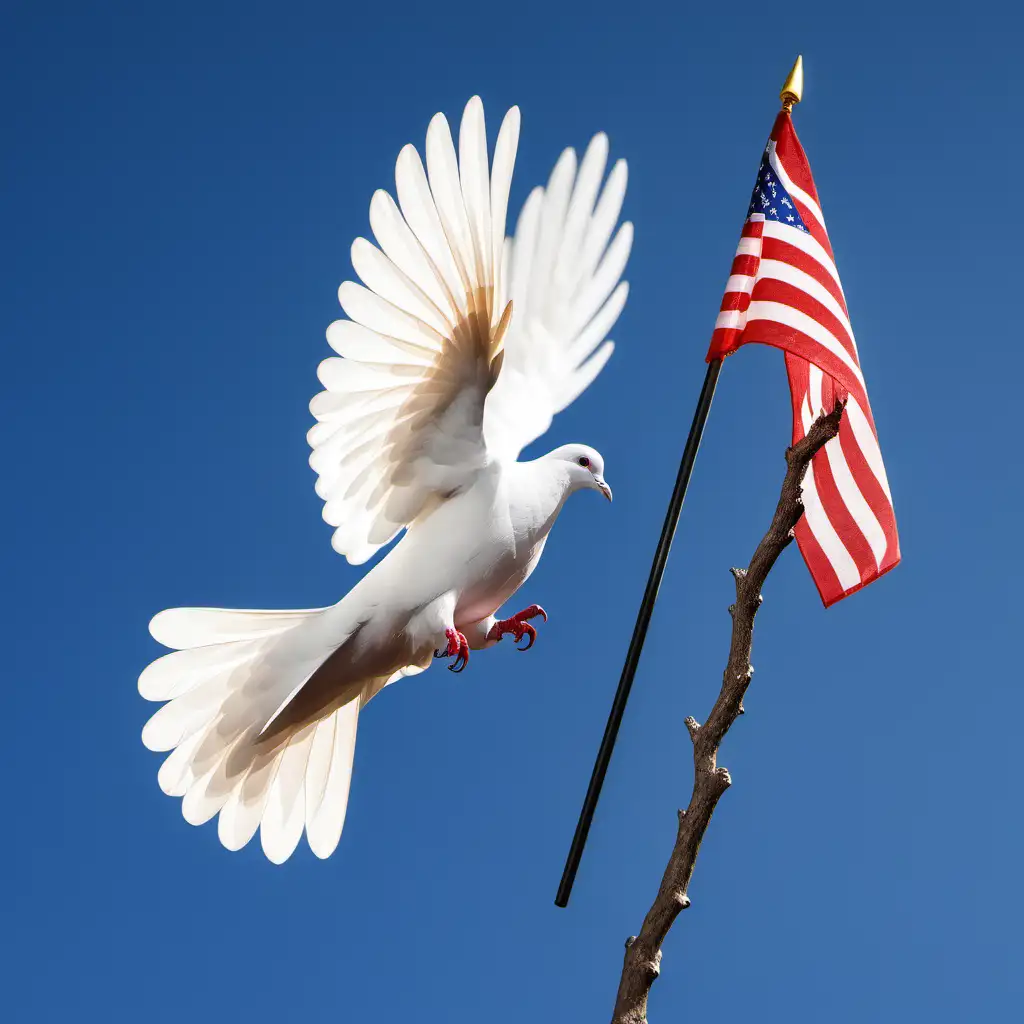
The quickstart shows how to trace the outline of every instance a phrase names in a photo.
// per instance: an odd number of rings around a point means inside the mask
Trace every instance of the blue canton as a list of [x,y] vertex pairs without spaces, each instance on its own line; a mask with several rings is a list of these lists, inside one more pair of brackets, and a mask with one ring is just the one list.
[[766,220],[776,221],[796,228],[807,233],[807,229],[788,192],[769,163],[769,150],[765,149],[748,210],[748,216],[757,213],[762,214]]

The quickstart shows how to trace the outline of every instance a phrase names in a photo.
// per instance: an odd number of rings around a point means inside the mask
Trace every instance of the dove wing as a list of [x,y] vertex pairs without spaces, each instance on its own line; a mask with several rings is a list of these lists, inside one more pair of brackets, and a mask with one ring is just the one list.
[[625,305],[629,285],[621,279],[633,240],[633,227],[627,222],[616,228],[627,185],[626,161],[618,160],[602,187],[608,155],[608,138],[602,132],[592,139],[578,167],[574,149],[566,149],[557,162],[546,187],[533,190],[518,219],[514,239],[506,240],[507,293],[515,312],[507,337],[501,374],[486,403],[484,427],[488,447],[496,454],[510,459],[547,430],[555,414],[569,405],[596,377],[612,353],[613,343],[605,338]]
[[317,421],[308,436],[325,521],[335,527],[332,546],[355,564],[362,563],[430,507],[469,486],[488,459],[483,430],[484,402],[498,377],[511,309],[499,301],[507,203],[519,134],[519,109],[511,109],[502,123],[489,170],[483,106],[477,96],[465,108],[460,128],[458,155],[447,120],[440,113],[431,120],[426,139],[426,168],[412,144],[401,150],[396,167],[396,199],[379,190],[370,203],[370,223],[377,245],[360,237],[352,245],[352,264],[362,283],[343,282],[338,297],[347,319],[330,324],[326,339],[338,355],[324,360],[317,373],[325,389],[314,397],[309,408]]

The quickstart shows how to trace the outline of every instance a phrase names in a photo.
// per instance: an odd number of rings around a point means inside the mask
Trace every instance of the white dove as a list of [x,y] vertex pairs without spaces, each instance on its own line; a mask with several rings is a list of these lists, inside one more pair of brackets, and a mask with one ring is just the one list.
[[378,190],[370,203],[370,223],[379,247],[360,237],[352,246],[352,264],[365,286],[345,281],[338,292],[347,319],[330,324],[326,337],[338,356],[324,360],[317,373],[325,389],[311,401],[310,459],[336,550],[358,565],[405,530],[400,542],[335,606],[311,610],[267,611],[184,608],[162,611],[149,624],[154,639],[175,650],[145,668],[138,683],[143,698],[167,702],[147,722],[141,738],[152,751],[172,751],[158,771],[162,791],[181,798],[185,820],[198,825],[219,814],[218,833],[225,848],[240,849],[260,830],[263,851],[279,864],[292,854],[305,830],[313,854],[326,859],[338,845],[345,818],[359,710],[386,685],[429,667],[433,656],[451,656],[454,671],[466,667],[470,651],[489,647],[508,634],[532,646],[537,604],[503,620],[494,615],[531,575],[565,499],[579,489],[593,489],[612,499],[600,453],[580,444],[565,445],[536,460],[521,463],[516,457],[600,373],[613,348],[604,338],[624,307],[628,285],[620,281],[633,239],[629,222],[615,232],[626,187],[626,164],[618,161],[602,187],[609,143],[602,133],[593,138],[578,168],[574,150],[564,150],[545,188],[535,188],[521,211],[514,240],[505,238],[506,211],[521,121],[517,107],[504,117],[489,170],[483,104],[474,96],[461,119],[458,156],[444,115],[433,117],[426,137],[426,169],[412,144],[401,150],[396,167],[397,200]]

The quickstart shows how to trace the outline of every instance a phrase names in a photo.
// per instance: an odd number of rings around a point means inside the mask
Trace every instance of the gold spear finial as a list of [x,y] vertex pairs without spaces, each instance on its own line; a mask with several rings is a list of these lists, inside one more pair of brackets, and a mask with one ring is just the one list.
[[785,112],[791,112],[793,106],[801,101],[803,90],[803,70],[802,55],[798,55],[781,91],[780,96]]

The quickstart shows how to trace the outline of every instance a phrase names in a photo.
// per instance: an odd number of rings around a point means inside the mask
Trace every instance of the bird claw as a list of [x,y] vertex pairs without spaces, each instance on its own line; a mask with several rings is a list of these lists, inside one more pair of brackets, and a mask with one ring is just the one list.
[[537,631],[527,620],[540,616],[546,622],[548,618],[547,614],[541,606],[533,604],[509,618],[496,621],[488,633],[488,639],[499,640],[506,634],[512,634],[517,645],[525,636],[528,641],[525,646],[516,648],[521,651],[529,650],[533,645],[536,639]]
[[534,644],[537,634],[537,629],[528,623],[522,623],[521,626],[523,632],[515,635],[515,640],[517,644],[524,634],[528,639],[527,644],[523,647],[518,647],[517,650],[524,651],[530,649]]
[[457,673],[462,671],[468,665],[470,650],[467,639],[463,634],[453,628],[449,628],[444,632],[448,642],[446,649],[434,651],[434,658],[454,657],[455,661],[448,666],[449,670]]

